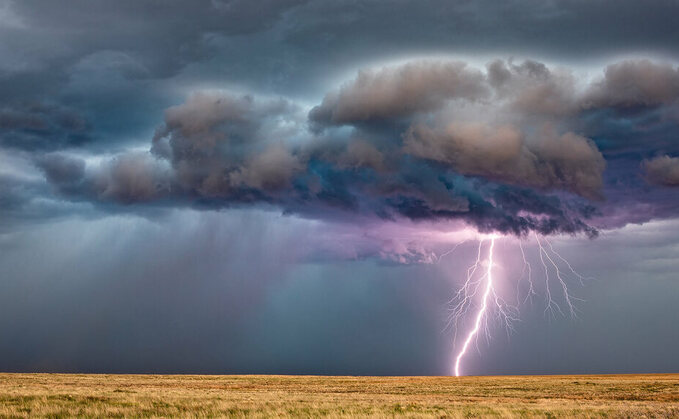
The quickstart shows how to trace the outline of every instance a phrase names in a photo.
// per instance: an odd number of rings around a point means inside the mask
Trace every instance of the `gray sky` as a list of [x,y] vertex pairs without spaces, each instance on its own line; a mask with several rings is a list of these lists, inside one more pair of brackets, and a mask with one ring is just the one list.
[[[679,310],[677,215],[679,210],[679,34],[677,1],[513,1],[500,4],[489,1],[167,1],[71,1],[68,6],[40,0],[0,1],[0,332],[0,371],[394,374],[448,374],[480,301],[453,327],[446,327],[451,301],[475,257],[479,239],[497,234],[496,293],[521,311],[509,332],[493,311],[463,361],[468,374],[679,372]],[[587,279],[582,283],[550,248],[574,300],[577,317],[549,310],[548,290],[562,310],[567,304],[552,265],[547,283],[536,237],[570,262]],[[518,240],[522,240],[537,294],[524,302],[529,283]],[[438,257],[464,241],[453,253]]]

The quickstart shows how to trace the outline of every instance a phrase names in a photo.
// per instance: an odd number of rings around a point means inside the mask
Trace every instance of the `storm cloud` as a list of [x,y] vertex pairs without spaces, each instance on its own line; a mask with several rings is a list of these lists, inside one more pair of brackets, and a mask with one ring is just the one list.
[[[160,200],[164,206],[193,206],[211,208],[238,206],[271,206],[306,217],[334,220],[354,213],[378,219],[459,219],[480,230],[524,235],[534,230],[543,234],[562,233],[596,235],[598,230],[606,227],[605,214],[614,203],[608,199],[607,160],[622,157],[605,149],[616,139],[606,136],[609,126],[624,119],[647,118],[648,113],[671,112],[677,101],[675,67],[646,60],[617,62],[604,67],[600,75],[590,79],[579,77],[576,71],[535,61],[493,60],[481,69],[460,61],[423,60],[357,72],[357,76],[324,96],[320,104],[310,109],[292,99],[219,91],[194,92],[184,103],[165,109],[164,122],[156,128],[149,152],[124,153],[79,172],[83,180],[64,179],[64,161],[37,160],[51,182],[67,197],[128,205]],[[655,184],[671,184],[671,170],[657,161],[645,161],[645,155],[662,150],[635,138],[639,150],[636,156],[626,154],[616,168]],[[635,190],[637,182],[615,187]],[[548,205],[525,201],[529,195],[532,201],[559,202]],[[506,201],[511,197],[524,197],[513,203]],[[652,205],[645,195],[638,201]],[[618,206],[618,222],[625,219]],[[640,122],[639,132],[648,130]]]
[[480,71],[467,67],[463,62],[417,62],[401,66],[384,68],[376,72],[361,71],[352,82],[325,96],[322,103],[311,110],[310,119],[316,123],[337,124],[353,124],[378,120],[389,120],[438,109],[448,100],[457,99],[472,101],[478,100],[487,95],[484,83],[484,76]]

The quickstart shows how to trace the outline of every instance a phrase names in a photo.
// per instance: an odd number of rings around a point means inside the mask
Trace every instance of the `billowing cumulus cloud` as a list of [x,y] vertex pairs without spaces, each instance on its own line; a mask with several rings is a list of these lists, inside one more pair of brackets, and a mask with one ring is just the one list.
[[443,129],[436,131],[424,126],[417,126],[410,128],[405,137],[405,150],[412,155],[441,162],[450,166],[456,172],[467,175],[476,175],[505,182],[548,189],[564,189],[589,198],[595,198],[601,194],[602,178],[605,162],[601,154],[591,140],[570,132],[560,135],[556,134],[552,128],[546,127],[538,131],[534,140],[529,143],[525,142],[524,135],[512,126],[489,127],[477,124],[451,124]]
[[224,199],[246,199],[252,193],[273,191],[290,185],[292,176],[302,170],[301,158],[293,152],[289,143],[302,132],[298,106],[281,99],[257,99],[252,96],[237,96],[229,94],[195,94],[184,104],[166,110],[164,125],[158,129],[153,140],[153,152],[170,162],[176,175],[176,184],[184,193]]
[[644,160],[643,165],[648,181],[655,184],[669,186],[679,186],[679,158],[664,155],[648,160]]
[[[168,108],[151,142],[151,153],[123,153],[110,161],[75,170],[80,164],[66,164],[65,157],[47,156],[37,161],[57,190],[73,198],[127,204],[159,201],[167,205],[193,205],[213,207],[264,205],[312,218],[333,219],[357,214],[377,219],[462,220],[483,232],[496,231],[521,235],[529,232],[597,234],[597,229],[611,226],[605,219],[609,213],[625,225],[624,208],[633,208],[629,193],[623,206],[609,199],[622,189],[641,189],[639,182],[623,180],[612,191],[612,178],[606,176],[607,160],[615,157],[615,176],[645,177],[653,184],[672,184],[673,160],[642,161],[644,156],[619,155],[609,129],[623,118],[633,120],[675,105],[675,68],[650,61],[624,61],[606,66],[599,78],[580,79],[575,71],[534,61],[494,60],[481,69],[459,61],[425,60],[365,71],[324,96],[320,104],[309,110],[289,99],[223,91],[200,92],[190,95],[185,103]],[[653,153],[653,142],[635,137],[638,147]],[[649,132],[641,123],[632,125],[627,134]],[[653,196],[640,193],[637,201],[653,206]],[[649,220],[667,212],[647,212]],[[636,215],[630,214],[629,222],[638,222]],[[616,151],[607,156],[606,148]]]
[[593,85],[583,101],[583,106],[599,108],[617,108],[652,107],[676,103],[679,98],[679,69],[669,64],[652,62],[648,60],[630,60],[608,65],[604,72],[604,78]]
[[128,203],[150,201],[166,195],[170,187],[170,178],[169,169],[165,163],[157,159],[149,153],[143,152],[130,152],[115,157],[100,164],[88,168],[84,160],[78,157],[55,153],[40,156],[36,161],[36,165],[43,170],[47,179],[60,193],[78,198],[85,198],[103,201],[115,201],[124,204]]
[[310,111],[310,119],[315,122],[329,124],[346,124],[395,119],[417,113],[435,110],[451,99],[478,100],[486,96],[487,92],[483,83],[484,77],[480,71],[468,67],[464,62],[417,62],[401,66],[384,68],[378,71],[361,71],[353,81],[326,95],[321,104]]
[[511,59],[507,61],[495,60],[487,65],[487,71],[488,83],[495,89],[496,99],[507,101],[507,106],[526,116],[530,115],[564,117],[576,111],[576,80],[572,73],[564,69],[551,69],[543,63],[529,60],[518,63]]
[[297,173],[302,171],[302,165],[298,158],[281,144],[277,144],[269,146],[246,162],[244,166],[230,176],[230,182],[234,185],[244,185],[251,188],[266,190],[273,190],[291,186],[291,178]]
[[99,167],[96,172],[90,175],[89,186],[94,194],[101,200],[113,200],[124,203],[149,201],[161,197],[169,188],[169,181],[167,171],[155,158],[147,153],[126,153],[106,162]]

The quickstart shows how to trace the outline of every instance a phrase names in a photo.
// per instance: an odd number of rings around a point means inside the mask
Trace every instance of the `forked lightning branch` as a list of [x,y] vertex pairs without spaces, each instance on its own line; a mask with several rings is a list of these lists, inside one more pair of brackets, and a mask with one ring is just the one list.
[[[447,327],[454,329],[454,344],[457,350],[454,362],[454,376],[464,375],[463,360],[481,335],[490,337],[490,320],[497,319],[507,330],[513,330],[513,323],[519,319],[519,306],[538,295],[536,277],[541,273],[544,279],[545,314],[549,316],[560,315],[576,317],[575,297],[571,295],[568,286],[568,281],[577,280],[581,285],[587,278],[578,273],[566,259],[558,252],[547,238],[533,235],[536,244],[540,269],[536,270],[529,262],[523,243],[519,240],[519,247],[522,258],[523,267],[517,281],[527,281],[525,295],[520,295],[517,283],[516,300],[510,304],[507,298],[502,296],[497,283],[498,277],[495,271],[499,265],[496,253],[496,242],[504,238],[496,234],[480,238],[474,262],[467,268],[466,277],[462,285],[449,302],[450,310]],[[458,332],[464,332],[464,340],[458,346]],[[440,256],[452,253],[458,246]]]

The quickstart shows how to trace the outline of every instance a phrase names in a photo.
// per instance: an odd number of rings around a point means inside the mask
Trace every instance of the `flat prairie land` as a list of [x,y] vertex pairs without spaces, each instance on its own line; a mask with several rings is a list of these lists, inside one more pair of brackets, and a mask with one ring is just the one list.
[[679,417],[679,374],[627,375],[528,376],[447,377],[391,377],[215,375],[127,375],[83,374],[0,374],[0,417],[216,417],[439,417],[652,417]]

